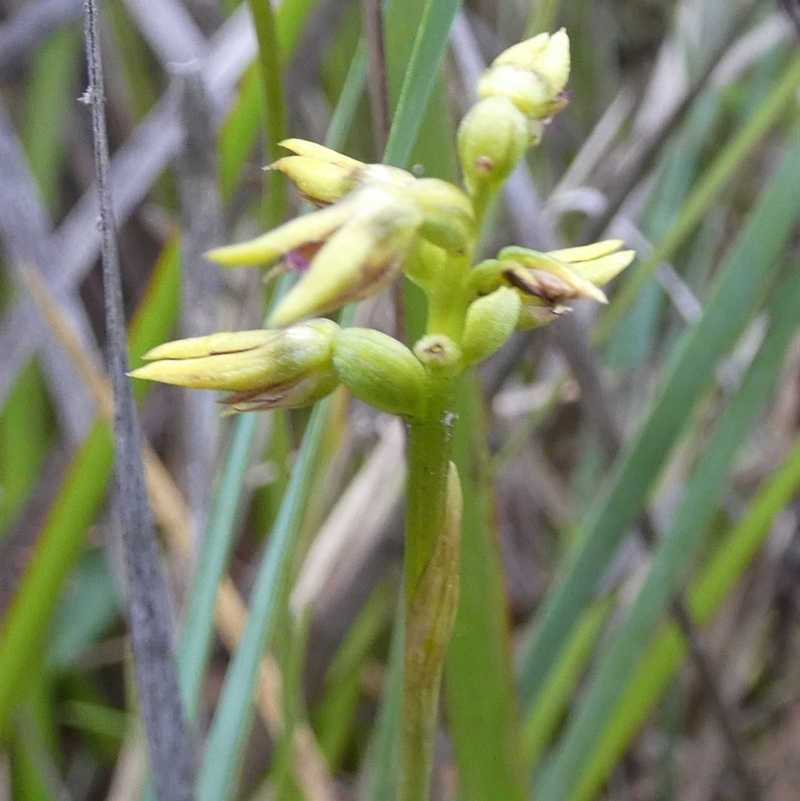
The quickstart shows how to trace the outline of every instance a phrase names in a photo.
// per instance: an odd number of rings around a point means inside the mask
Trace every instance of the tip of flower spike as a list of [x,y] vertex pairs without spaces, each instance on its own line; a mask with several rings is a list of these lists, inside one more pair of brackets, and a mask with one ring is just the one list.
[[515,45],[501,53],[479,80],[478,91],[480,97],[499,95],[507,96],[529,119],[543,120],[551,117],[566,104],[563,91],[568,79],[570,66],[569,40],[564,28],[552,35],[543,33]]

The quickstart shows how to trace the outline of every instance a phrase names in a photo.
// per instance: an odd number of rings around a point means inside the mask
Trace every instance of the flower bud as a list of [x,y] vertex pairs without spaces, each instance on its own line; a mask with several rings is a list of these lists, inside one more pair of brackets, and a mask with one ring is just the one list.
[[272,164],[268,168],[282,172],[299,188],[304,198],[315,205],[324,205],[339,200],[353,188],[360,173],[366,166],[358,161],[316,143],[300,139],[286,139],[279,144],[297,155],[283,157]]
[[350,191],[354,184],[354,174],[352,170],[337,164],[323,162],[303,156],[286,156],[272,163],[268,169],[282,172],[297,186],[305,200],[316,205],[324,205],[337,201]]
[[294,408],[308,405],[330,393],[339,382],[331,366],[332,341],[338,326],[330,320],[315,320],[284,330],[264,330],[216,334],[166,343],[151,350],[143,357],[151,362],[131,372],[133,377],[194,388],[227,390],[234,394],[222,400],[236,411],[244,411],[277,408]]
[[472,196],[485,192],[492,193],[498,189],[511,173],[530,143],[530,133],[527,119],[506,96],[492,96],[481,100],[471,108],[460,124],[458,132],[458,151],[466,186]]
[[562,29],[553,35],[543,33],[516,45],[501,53],[479,80],[478,93],[481,98],[496,96],[505,96],[528,118],[534,120],[547,119],[566,105],[566,98],[563,93],[569,74],[570,60],[568,35]]
[[425,381],[425,371],[421,363],[407,347],[392,337],[372,329],[356,328],[345,328],[338,331],[334,338],[332,364],[338,377],[354,396],[376,408],[389,413],[409,418],[417,416],[421,411]]
[[474,301],[468,309],[462,343],[462,367],[467,368],[484,360],[502,346],[517,326],[522,304],[518,293],[508,287],[501,287],[495,291]]
[[470,200],[464,192],[457,187],[445,181],[434,178],[417,179],[408,189],[408,195],[420,208],[423,218],[420,233],[425,239],[450,252],[462,253],[474,239],[475,225],[474,211]]

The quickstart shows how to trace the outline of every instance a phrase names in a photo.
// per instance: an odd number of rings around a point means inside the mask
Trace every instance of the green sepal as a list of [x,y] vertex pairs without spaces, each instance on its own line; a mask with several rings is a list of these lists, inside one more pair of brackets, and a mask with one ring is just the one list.
[[503,273],[506,268],[498,259],[487,259],[474,266],[470,271],[468,278],[468,288],[472,297],[478,297],[490,294],[500,287],[507,284],[503,277]]
[[507,287],[501,287],[490,294],[477,299],[469,307],[461,346],[462,354],[462,365],[465,369],[484,360],[503,345],[516,328],[519,319],[522,303],[517,292]]

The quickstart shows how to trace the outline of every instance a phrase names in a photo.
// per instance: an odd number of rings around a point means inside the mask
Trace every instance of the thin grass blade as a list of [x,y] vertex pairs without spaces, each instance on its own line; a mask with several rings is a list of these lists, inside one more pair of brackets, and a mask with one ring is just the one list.
[[570,630],[595,590],[613,553],[642,508],[649,491],[698,398],[710,382],[716,361],[728,351],[750,318],[755,302],[770,282],[778,260],[795,227],[800,181],[800,150],[790,147],[722,268],[703,317],[685,333],[674,349],[660,392],[633,442],[612,476],[607,492],[592,508],[583,527],[583,535],[569,557],[559,579],[547,599],[536,622],[533,637],[521,661],[519,684],[523,706],[526,710],[537,695],[561,652]]
[[[696,624],[701,626],[706,624],[742,575],[767,536],[774,520],[800,490],[800,439],[798,437],[771,479],[760,488],[741,521],[723,537],[689,595],[689,607]],[[653,642],[633,673],[623,695],[616,704],[614,711],[571,796],[571,801],[591,801],[660,699],[688,654],[688,647],[676,625],[669,625]]]
[[[601,740],[617,701],[622,695],[654,628],[666,611],[669,601],[679,589],[681,578],[687,571],[698,542],[704,533],[724,487],[725,480],[750,427],[772,391],[783,363],[786,350],[796,327],[796,299],[800,294],[800,272],[777,284],[770,305],[770,326],[763,343],[738,390],[721,416],[704,454],[692,474],[673,522],[663,535],[653,556],[650,571],[635,601],[612,638],[601,650],[593,677],[561,739],[553,759],[537,788],[537,797],[546,801],[567,800],[585,768],[587,756]],[[800,188],[800,159],[796,162],[794,175]]]

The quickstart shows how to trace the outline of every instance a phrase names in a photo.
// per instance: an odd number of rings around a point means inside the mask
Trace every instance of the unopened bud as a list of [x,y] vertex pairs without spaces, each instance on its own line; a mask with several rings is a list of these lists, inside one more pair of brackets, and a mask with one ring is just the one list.
[[569,75],[570,60],[568,35],[562,29],[553,35],[543,33],[516,45],[501,53],[479,80],[478,93],[480,97],[503,96],[511,100],[518,109],[530,119],[539,120],[548,118],[567,104],[563,91]]
[[330,393],[339,382],[331,366],[332,339],[339,326],[328,320],[315,320],[284,330],[264,330],[217,334],[166,343],[151,350],[144,356],[150,363],[131,372],[133,377],[194,388],[225,390],[234,393],[223,401],[237,411],[277,408],[294,408],[308,405]]
[[471,108],[460,124],[458,132],[458,151],[466,186],[472,196],[479,194],[482,190],[491,193],[497,190],[511,173],[530,144],[530,136],[528,120],[506,96],[492,96],[481,100]]
[[305,199],[317,205],[332,203],[340,199],[352,189],[359,173],[366,166],[360,162],[316,143],[300,139],[286,139],[279,144],[297,155],[283,157],[272,164],[269,168],[282,172],[299,188]]

